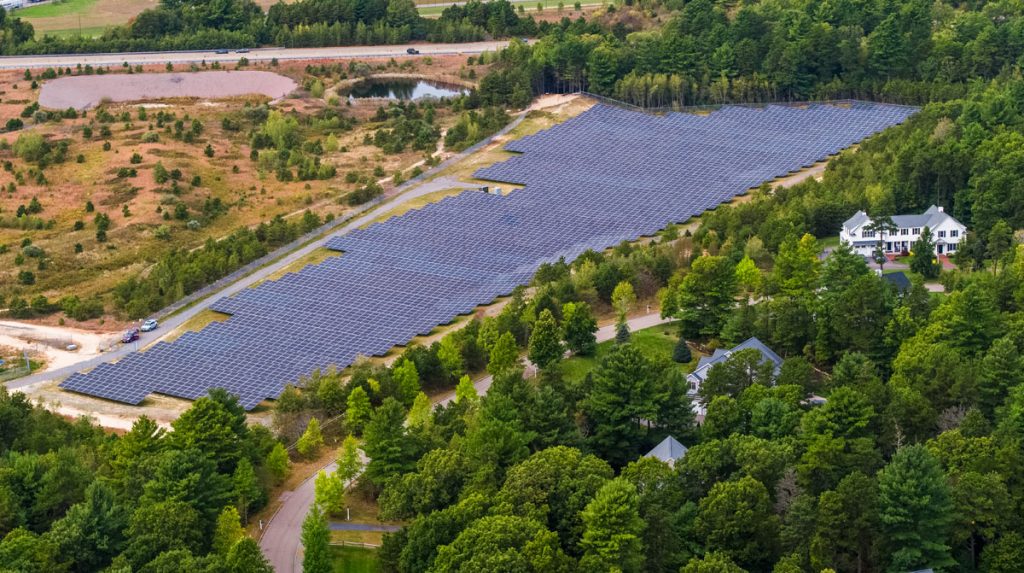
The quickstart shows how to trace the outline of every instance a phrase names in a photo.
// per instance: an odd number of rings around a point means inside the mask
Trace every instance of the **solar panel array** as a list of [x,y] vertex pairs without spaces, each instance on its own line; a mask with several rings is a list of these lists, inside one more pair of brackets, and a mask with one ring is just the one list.
[[170,343],[160,342],[146,352],[67,378],[62,388],[136,405],[151,391],[193,400],[220,386],[237,395],[247,410],[318,368],[348,366],[360,355],[379,355],[527,282],[541,263],[574,258],[588,249],[600,249],[651,234],[673,222],[685,221],[765,181],[808,166],[915,113],[912,107],[853,102],[847,105],[771,106],[761,109],[729,106],[708,115],[674,113],[656,117],[601,105],[550,129],[508,144],[506,149],[524,154],[478,171],[479,178],[527,185],[506,197],[468,192],[331,240],[326,246],[346,253],[218,302],[211,308],[233,316]]

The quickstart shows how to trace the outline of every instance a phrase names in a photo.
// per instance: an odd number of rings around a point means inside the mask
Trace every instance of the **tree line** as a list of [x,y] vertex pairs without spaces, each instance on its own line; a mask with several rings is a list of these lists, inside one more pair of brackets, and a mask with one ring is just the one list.
[[482,3],[476,0],[455,11],[446,10],[438,19],[427,19],[420,16],[413,0],[347,0],[336,2],[313,0],[275,4],[265,13],[259,5],[251,0],[232,0],[214,3],[191,0],[162,0],[156,7],[145,10],[127,24],[110,28],[97,37],[68,36],[62,37],[46,35],[36,39],[32,25],[4,12],[0,19],[0,48],[6,54],[38,54],[187,50],[254,47],[271,44],[292,47],[333,46],[361,44],[395,44],[421,40],[459,42],[513,34],[529,34],[537,29],[532,18],[520,17],[507,0]]
[[212,573],[268,573],[272,571],[255,541],[244,532],[252,513],[266,504],[268,490],[287,476],[290,464],[286,448],[261,425],[247,426],[245,414],[235,398],[219,390],[199,399],[166,430],[143,416],[122,436],[108,434],[85,418],[73,422],[32,403],[25,395],[0,388],[0,566],[5,571],[83,572],[92,571],[132,571],[149,572],[190,570]]
[[[508,51],[500,70],[482,85],[484,96],[494,100],[522,106],[523,94],[585,90],[644,107],[674,107],[705,104],[857,98],[916,103],[961,97],[974,81],[1013,72],[1024,47],[1021,9],[1004,7],[995,16],[990,5],[923,1],[895,3],[871,1],[838,5],[821,2],[752,2],[737,6],[711,0],[664,3],[671,11],[664,25],[652,28],[644,26],[642,17],[624,18],[612,26],[565,18],[532,47]],[[609,8],[610,16],[630,10],[628,4]]]

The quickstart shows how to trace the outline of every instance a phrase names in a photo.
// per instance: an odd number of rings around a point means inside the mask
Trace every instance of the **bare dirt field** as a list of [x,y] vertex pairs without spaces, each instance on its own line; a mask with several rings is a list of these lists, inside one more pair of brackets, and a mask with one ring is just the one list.
[[81,110],[95,107],[105,101],[118,103],[157,100],[171,98],[225,98],[252,95],[261,95],[274,99],[281,98],[297,88],[296,82],[290,78],[270,72],[242,70],[238,71],[208,71],[197,73],[175,73],[62,77],[43,84],[38,100],[41,107],[59,110],[70,108]]

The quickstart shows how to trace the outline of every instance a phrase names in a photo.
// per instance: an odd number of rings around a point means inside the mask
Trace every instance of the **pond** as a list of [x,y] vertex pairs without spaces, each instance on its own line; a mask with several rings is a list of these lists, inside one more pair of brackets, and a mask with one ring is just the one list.
[[349,99],[360,99],[381,98],[403,100],[415,100],[427,97],[437,98],[452,97],[468,92],[465,88],[451,84],[417,79],[403,78],[379,78],[365,80],[354,84],[348,91]]
[[39,100],[41,106],[53,109],[75,108],[81,110],[99,105],[102,101],[121,102],[141,101],[171,98],[223,98],[257,94],[277,99],[284,96],[298,87],[293,79],[273,73],[261,71],[208,71],[188,73],[121,74],[68,76],[45,82],[41,89]]

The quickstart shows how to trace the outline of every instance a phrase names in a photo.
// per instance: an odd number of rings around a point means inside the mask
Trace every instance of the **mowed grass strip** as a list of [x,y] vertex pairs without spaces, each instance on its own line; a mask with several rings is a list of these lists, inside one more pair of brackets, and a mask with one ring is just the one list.
[[144,10],[158,6],[158,0],[67,0],[63,2],[38,5],[15,11],[14,15],[32,24],[38,37],[48,34],[63,36],[77,35],[81,29],[82,36],[95,36],[100,34],[107,28],[126,23]]
[[344,546],[331,546],[330,551],[333,563],[333,570],[337,573],[376,573],[380,571],[380,567],[376,551],[377,550],[358,547]]

